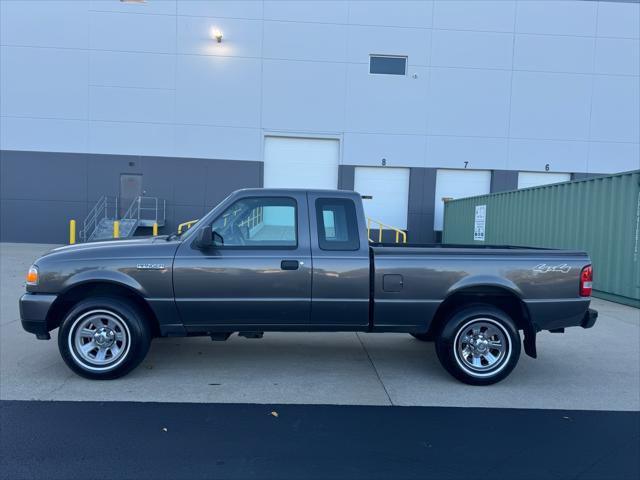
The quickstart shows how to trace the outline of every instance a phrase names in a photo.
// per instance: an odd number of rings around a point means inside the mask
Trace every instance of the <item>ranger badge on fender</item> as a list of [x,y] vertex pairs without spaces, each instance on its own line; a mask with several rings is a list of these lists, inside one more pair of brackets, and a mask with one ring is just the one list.
[[144,264],[140,263],[142,264],[137,264],[136,267],[139,270],[163,270],[167,268],[165,264],[152,263]]

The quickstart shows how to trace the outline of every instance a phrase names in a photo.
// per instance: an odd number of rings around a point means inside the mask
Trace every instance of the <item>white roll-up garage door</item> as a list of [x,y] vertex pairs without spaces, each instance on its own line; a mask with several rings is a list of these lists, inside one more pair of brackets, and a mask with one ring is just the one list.
[[366,216],[394,227],[402,229],[407,229],[408,196],[409,186],[409,168],[378,167],[355,167],[354,190],[364,196],[371,196],[371,199],[364,199],[363,204]]
[[571,181],[571,175],[568,173],[542,172],[519,172],[518,177],[518,189],[563,182]]
[[265,139],[264,152],[264,187],[271,188],[336,189],[338,184],[339,140],[329,139],[301,138],[269,136]]
[[444,203],[443,198],[448,198],[452,199],[468,197],[490,193],[491,177],[491,172],[483,170],[461,170],[439,169],[437,173],[435,198],[434,229],[440,232],[443,228]]

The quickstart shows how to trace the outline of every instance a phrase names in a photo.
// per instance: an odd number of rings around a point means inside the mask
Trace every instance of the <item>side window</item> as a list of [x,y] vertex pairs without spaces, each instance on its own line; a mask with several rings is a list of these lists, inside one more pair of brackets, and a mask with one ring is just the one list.
[[231,205],[225,212],[212,223],[212,229],[223,238],[223,247],[241,247],[252,248],[275,247],[287,247],[292,248],[297,246],[297,206],[295,200],[288,198],[248,198],[240,200]]
[[351,251],[358,250],[360,246],[357,220],[355,208],[353,201],[346,199],[340,199],[320,198],[316,200],[316,213],[318,232],[318,239],[320,248],[324,250],[340,250]]

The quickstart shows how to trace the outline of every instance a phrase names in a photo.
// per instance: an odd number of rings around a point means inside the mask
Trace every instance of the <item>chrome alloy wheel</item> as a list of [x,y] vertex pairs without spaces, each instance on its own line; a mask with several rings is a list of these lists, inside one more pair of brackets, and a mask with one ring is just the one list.
[[130,347],[130,334],[128,326],[120,316],[110,310],[92,310],[82,314],[71,327],[68,339],[70,351],[75,361],[84,368],[96,371],[111,369],[118,365],[125,359]]
[[509,335],[503,326],[498,322],[489,318],[476,318],[466,323],[457,333],[454,343],[455,360],[461,368],[470,375],[478,377],[485,377],[497,374],[507,363],[511,355],[511,347]]

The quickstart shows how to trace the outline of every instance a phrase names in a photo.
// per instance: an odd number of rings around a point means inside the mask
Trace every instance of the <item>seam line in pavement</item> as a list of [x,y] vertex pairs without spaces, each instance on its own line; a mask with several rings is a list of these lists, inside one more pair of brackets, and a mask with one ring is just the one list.
[[382,380],[378,370],[370,355],[368,350],[360,337],[358,332],[354,332],[363,349],[382,387],[388,399],[390,406],[395,406],[386,387]]
[[[51,397],[56,393],[63,389],[67,384],[75,375],[74,373],[70,373],[66,377],[61,384],[53,388],[48,394]],[[53,401],[55,399],[51,398],[52,402]]]

